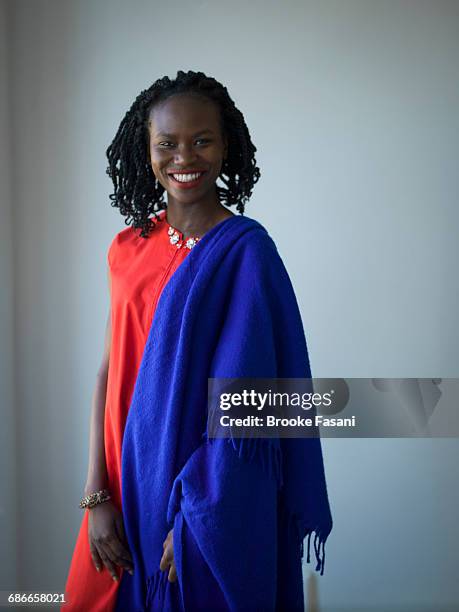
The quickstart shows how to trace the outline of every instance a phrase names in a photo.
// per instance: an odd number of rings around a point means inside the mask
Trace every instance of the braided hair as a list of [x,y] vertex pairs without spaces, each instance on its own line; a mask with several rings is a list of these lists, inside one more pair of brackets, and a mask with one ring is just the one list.
[[[106,152],[109,164],[106,171],[114,183],[114,193],[110,194],[111,206],[119,209],[121,214],[126,217],[125,224],[142,229],[140,236],[146,238],[155,226],[161,211],[167,208],[164,198],[164,188],[155,177],[150,163],[148,119],[150,111],[154,105],[175,94],[186,93],[203,96],[213,101],[219,108],[223,130],[228,140],[228,156],[223,160],[221,172],[219,177],[226,187],[216,186],[219,201],[228,206],[236,205],[237,212],[244,215],[245,205],[251,196],[253,187],[260,177],[260,171],[256,164],[255,153],[257,149],[252,142],[242,113],[237,109],[226,88],[216,80],[201,72],[187,71],[178,71],[174,81],[166,76],[154,82],[150,87],[139,94],[121,122],[115,137]],[[148,218],[153,212],[153,219]]]

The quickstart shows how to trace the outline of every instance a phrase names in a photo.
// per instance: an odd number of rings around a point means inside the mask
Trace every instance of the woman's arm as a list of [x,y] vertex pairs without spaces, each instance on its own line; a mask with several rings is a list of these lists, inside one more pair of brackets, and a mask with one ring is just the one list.
[[[104,434],[104,425],[106,394],[111,342],[111,306],[110,306],[106,325],[103,358],[96,376],[96,382],[92,400],[92,408],[90,420],[90,432],[88,473],[84,494],[87,495],[106,487],[107,485],[107,471],[105,457]],[[111,279],[109,268],[107,272],[109,291],[111,296]]]
[[[118,580],[117,565],[133,573],[133,562],[125,535],[122,514],[109,499],[89,510],[88,533],[90,551],[95,567],[99,572],[105,566],[114,580]],[[85,488],[85,495],[107,487],[108,479],[105,455],[104,425],[107,383],[111,345],[111,304],[106,325],[103,357],[96,378],[96,383],[93,395],[90,425],[89,463],[87,480]],[[111,303],[111,282],[110,269],[108,269],[108,283]]]

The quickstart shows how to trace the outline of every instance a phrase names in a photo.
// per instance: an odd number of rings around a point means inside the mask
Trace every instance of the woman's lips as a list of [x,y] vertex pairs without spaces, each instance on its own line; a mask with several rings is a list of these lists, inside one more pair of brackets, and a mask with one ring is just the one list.
[[[199,185],[202,181],[206,173],[204,170],[197,179],[190,181],[180,181],[174,178],[173,174],[168,175],[170,179],[174,185],[181,189],[190,189],[195,187]],[[182,173],[180,174],[197,174],[197,172]],[[181,173],[176,173],[179,174]]]

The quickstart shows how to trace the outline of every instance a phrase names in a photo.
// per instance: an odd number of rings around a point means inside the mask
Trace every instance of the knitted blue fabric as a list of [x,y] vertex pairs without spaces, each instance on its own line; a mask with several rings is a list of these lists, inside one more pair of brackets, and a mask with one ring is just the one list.
[[[317,563],[316,571],[324,572],[325,543],[333,524],[328,500],[320,438],[296,439],[214,439],[207,437],[207,402],[208,378],[300,378],[312,376],[300,312],[289,276],[272,240],[261,223],[239,214],[217,224],[198,242],[167,283],[158,302],[143,355],[124,432],[122,451],[122,499],[125,530],[134,561],[134,575],[123,572],[117,599],[116,611],[238,611],[304,610],[302,563],[304,537],[308,537],[307,562],[312,533]],[[177,581],[169,584],[166,573],[159,570],[164,541],[170,529],[174,527],[174,555],[178,573]]]

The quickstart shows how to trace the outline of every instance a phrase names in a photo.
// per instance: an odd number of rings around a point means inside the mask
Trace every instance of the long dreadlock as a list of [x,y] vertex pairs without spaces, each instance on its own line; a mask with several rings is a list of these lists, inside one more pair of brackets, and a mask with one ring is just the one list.
[[[106,152],[109,164],[106,171],[113,181],[114,193],[110,194],[111,206],[119,208],[121,214],[126,217],[125,224],[142,229],[140,236],[146,238],[154,227],[161,211],[168,207],[164,200],[164,188],[156,178],[150,164],[148,119],[150,111],[154,105],[174,94],[183,93],[199,94],[215,102],[219,108],[223,128],[228,140],[228,152],[219,177],[226,187],[216,186],[219,201],[228,206],[236,205],[237,212],[244,215],[245,205],[251,196],[253,187],[260,177],[260,171],[256,164],[255,153],[257,149],[252,142],[242,113],[237,109],[226,88],[221,83],[201,72],[187,71],[178,71],[174,81],[166,76],[156,81],[150,87],[139,94],[121,122],[116,135]],[[152,213],[154,221],[148,217]]]

